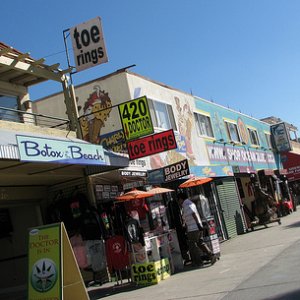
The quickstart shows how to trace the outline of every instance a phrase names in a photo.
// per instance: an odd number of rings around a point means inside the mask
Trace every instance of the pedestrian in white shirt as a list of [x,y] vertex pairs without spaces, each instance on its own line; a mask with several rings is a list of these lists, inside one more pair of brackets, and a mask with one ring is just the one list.
[[182,216],[186,226],[188,243],[189,250],[191,258],[193,265],[202,266],[203,262],[199,254],[200,253],[199,248],[208,256],[211,261],[211,264],[214,264],[216,261],[216,257],[209,248],[206,244],[203,239],[203,229],[202,222],[197,209],[195,203],[190,200],[186,195],[186,194],[181,192],[178,195],[179,204],[182,206]]

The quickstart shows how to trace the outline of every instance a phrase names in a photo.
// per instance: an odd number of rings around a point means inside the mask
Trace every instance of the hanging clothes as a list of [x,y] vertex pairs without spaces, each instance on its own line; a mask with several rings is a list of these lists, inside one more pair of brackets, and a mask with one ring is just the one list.
[[130,265],[129,258],[129,253],[127,247],[126,241],[124,237],[119,235],[116,235],[106,240],[105,248],[106,252],[107,262],[108,268],[110,272],[111,273],[117,270],[123,270]]
[[90,240],[86,241],[86,246],[87,254],[90,260],[91,267],[94,272],[98,272],[104,270],[106,267],[105,245],[103,240]]
[[80,234],[76,234],[70,238],[70,242],[76,259],[79,267],[82,269],[85,269],[89,267],[90,266],[90,262],[88,258],[88,254],[87,252],[85,240],[84,242]]
[[103,232],[104,232],[102,221],[101,221],[97,211],[92,207],[90,207],[85,210],[82,214],[80,220],[80,229],[82,236],[83,240],[101,240],[103,236]]
[[126,240],[130,243],[140,243],[143,245],[145,245],[143,234],[143,230],[138,221],[135,219],[128,216],[127,217],[125,220],[124,228]]
[[131,212],[132,211],[137,211],[139,216],[139,219],[142,220],[146,219],[147,215],[147,214],[149,211],[149,209],[146,203],[144,198],[140,198],[142,199],[134,199],[130,201],[125,202],[125,205],[126,211],[129,215]]

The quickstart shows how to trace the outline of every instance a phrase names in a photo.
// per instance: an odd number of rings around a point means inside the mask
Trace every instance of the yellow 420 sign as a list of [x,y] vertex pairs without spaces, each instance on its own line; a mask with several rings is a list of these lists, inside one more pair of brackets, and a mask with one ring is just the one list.
[[151,134],[154,132],[151,118],[147,100],[146,96],[144,96],[139,98],[123,103],[118,106],[123,128],[125,135],[127,141]]

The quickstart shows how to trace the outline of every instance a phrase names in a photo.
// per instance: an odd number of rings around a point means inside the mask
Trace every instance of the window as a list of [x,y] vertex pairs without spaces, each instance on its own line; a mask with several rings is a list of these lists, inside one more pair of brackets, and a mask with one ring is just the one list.
[[271,139],[271,135],[267,133],[265,133],[265,136],[267,143],[268,148],[271,149],[272,147]]
[[248,132],[250,137],[250,141],[252,145],[256,145],[259,146],[260,144],[257,131],[254,129],[248,128]]
[[[18,109],[18,106],[17,97],[13,96],[8,96],[0,95],[0,118],[1,120],[14,121],[18,122],[19,121],[19,117],[17,112],[9,110],[4,109],[6,108],[11,109]],[[2,108],[3,106],[3,110]]]
[[161,128],[166,130],[170,129],[177,130],[177,128],[174,117],[171,105],[156,101],[148,99],[148,102],[153,125],[155,127]]
[[289,129],[289,137],[291,141],[298,141],[298,139],[296,131]]
[[201,136],[214,137],[210,117],[208,116],[197,113],[194,113],[194,118],[195,116],[197,130],[199,135]]
[[241,141],[238,130],[237,125],[237,124],[225,121],[225,125],[227,130],[227,134],[228,134],[230,140],[236,142],[241,142]]

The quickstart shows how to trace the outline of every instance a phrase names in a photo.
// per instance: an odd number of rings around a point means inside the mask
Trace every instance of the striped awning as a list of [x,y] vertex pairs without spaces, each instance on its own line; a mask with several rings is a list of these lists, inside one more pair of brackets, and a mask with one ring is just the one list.
[[17,145],[0,145],[0,159],[9,159],[18,160],[19,158],[19,153]]

